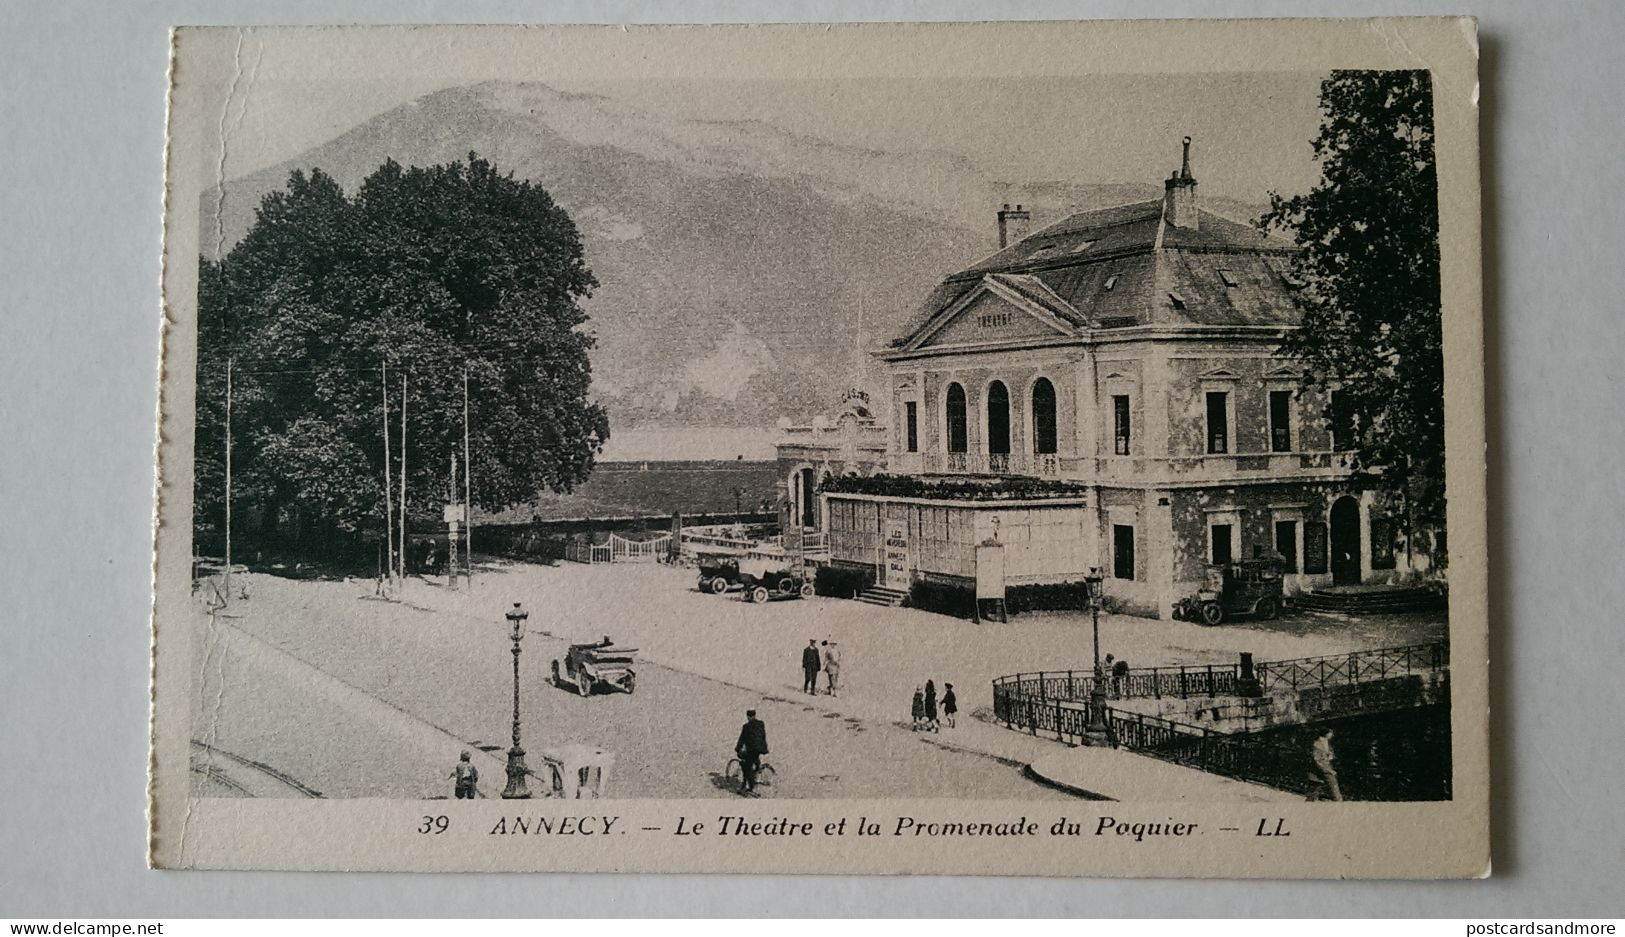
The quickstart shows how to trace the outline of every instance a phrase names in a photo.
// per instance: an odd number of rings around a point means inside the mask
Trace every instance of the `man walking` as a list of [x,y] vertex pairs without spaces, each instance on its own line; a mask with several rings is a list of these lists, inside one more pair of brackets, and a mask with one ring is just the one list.
[[746,711],[746,721],[742,728],[736,743],[736,754],[740,762],[743,780],[742,793],[751,793],[755,791],[761,756],[769,753],[764,723],[758,718],[755,709]]
[[821,666],[821,659],[816,640],[810,638],[808,647],[802,650],[802,667],[804,674],[803,691],[809,694],[817,694],[817,679]]
[[826,678],[828,694],[833,697],[837,695],[840,669],[840,657],[837,643],[826,639],[823,643],[823,666]]

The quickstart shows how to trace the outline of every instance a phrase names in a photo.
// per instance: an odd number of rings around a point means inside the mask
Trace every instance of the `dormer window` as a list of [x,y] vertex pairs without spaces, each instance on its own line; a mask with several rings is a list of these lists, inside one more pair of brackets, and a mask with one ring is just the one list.
[[1119,275],[1114,274],[1107,277],[1103,285],[1103,289],[1106,291],[1110,291],[1114,289],[1115,285],[1119,278]]
[[1217,272],[1225,286],[1232,288],[1238,286],[1238,282],[1230,270],[1221,268]]
[[1186,309],[1186,304],[1184,298],[1177,293],[1169,292],[1167,295],[1174,309],[1181,310]]
[[1082,241],[1070,249],[1069,253],[1076,254],[1082,253],[1091,247],[1094,242],[1092,241]]

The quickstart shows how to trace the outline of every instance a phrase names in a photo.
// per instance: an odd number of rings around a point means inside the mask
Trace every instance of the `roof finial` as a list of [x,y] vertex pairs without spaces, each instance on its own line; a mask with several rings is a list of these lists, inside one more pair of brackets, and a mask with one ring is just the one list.
[[1187,135],[1183,137],[1183,157],[1180,178],[1184,180],[1190,180],[1192,177],[1190,166],[1190,150],[1192,138]]

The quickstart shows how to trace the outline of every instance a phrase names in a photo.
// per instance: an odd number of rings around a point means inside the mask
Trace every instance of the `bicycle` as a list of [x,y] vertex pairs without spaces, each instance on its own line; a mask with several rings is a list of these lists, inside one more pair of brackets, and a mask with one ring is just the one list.
[[[742,766],[739,757],[729,759],[723,776],[738,788],[740,793],[745,793],[743,788],[744,778]],[[756,779],[757,787],[770,786],[776,776],[776,770],[765,758],[760,761]]]

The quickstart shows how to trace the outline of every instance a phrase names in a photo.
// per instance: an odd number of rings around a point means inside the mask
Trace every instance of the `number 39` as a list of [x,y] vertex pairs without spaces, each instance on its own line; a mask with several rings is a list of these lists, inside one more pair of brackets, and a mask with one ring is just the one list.
[[449,818],[443,814],[438,816],[424,816],[423,821],[417,832],[421,834],[443,834],[449,827]]

